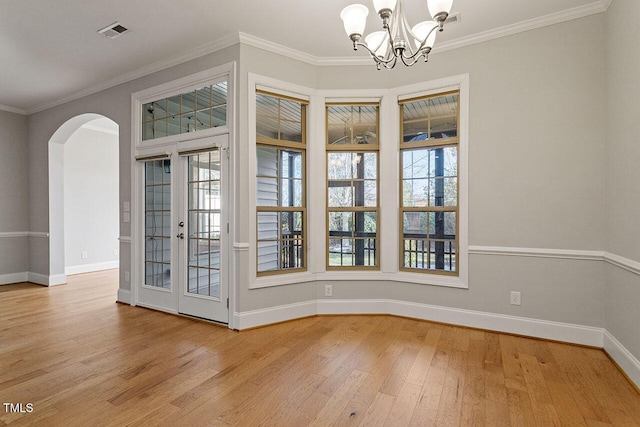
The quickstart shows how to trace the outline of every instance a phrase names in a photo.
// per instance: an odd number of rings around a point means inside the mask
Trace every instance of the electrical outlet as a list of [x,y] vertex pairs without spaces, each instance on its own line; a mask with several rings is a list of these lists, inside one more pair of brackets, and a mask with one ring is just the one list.
[[81,252],[81,259],[87,259],[88,257],[88,252],[86,250]]
[[520,306],[521,304],[521,292],[513,291],[511,291],[510,297],[510,301],[511,305],[516,305]]
[[129,271],[125,271],[124,274],[124,280],[127,282],[131,281],[130,280],[130,273]]
[[325,285],[325,297],[332,297],[332,285]]

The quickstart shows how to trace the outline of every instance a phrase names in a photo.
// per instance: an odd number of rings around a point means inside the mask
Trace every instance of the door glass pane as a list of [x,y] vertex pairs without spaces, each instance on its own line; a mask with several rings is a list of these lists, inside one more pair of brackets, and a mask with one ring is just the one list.
[[188,262],[188,278],[187,293],[218,298],[220,297],[220,245],[221,223],[220,162],[219,150],[196,154],[188,157],[189,178],[188,187]]
[[171,195],[170,179],[168,179],[171,168],[170,159],[145,162],[145,285],[149,286],[171,289],[170,276],[170,267],[171,245],[170,233],[171,207],[170,199]]

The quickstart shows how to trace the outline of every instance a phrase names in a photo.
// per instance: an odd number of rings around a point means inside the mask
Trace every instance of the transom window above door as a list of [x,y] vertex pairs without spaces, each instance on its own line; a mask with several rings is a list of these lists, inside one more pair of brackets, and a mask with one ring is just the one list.
[[227,82],[223,81],[183,93],[146,103],[142,105],[142,141],[149,140],[219,127],[227,125]]

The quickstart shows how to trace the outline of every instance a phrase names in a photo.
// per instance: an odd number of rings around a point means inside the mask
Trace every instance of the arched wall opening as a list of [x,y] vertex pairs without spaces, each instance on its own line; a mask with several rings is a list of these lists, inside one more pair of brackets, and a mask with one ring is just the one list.
[[67,275],[118,267],[118,174],[118,125],[108,118],[98,114],[88,113],[73,117],[59,127],[49,141],[49,245],[50,285],[66,283]]

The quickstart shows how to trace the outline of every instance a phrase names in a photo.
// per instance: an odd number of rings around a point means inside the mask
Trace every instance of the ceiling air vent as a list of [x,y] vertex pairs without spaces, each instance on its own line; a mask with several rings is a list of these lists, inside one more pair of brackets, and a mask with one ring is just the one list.
[[452,14],[449,15],[445,21],[445,24],[452,24],[456,23],[461,22],[461,15],[459,11],[458,13]]
[[110,39],[114,39],[129,30],[118,22],[116,22],[106,27],[98,30],[98,34],[99,33],[106,37]]

